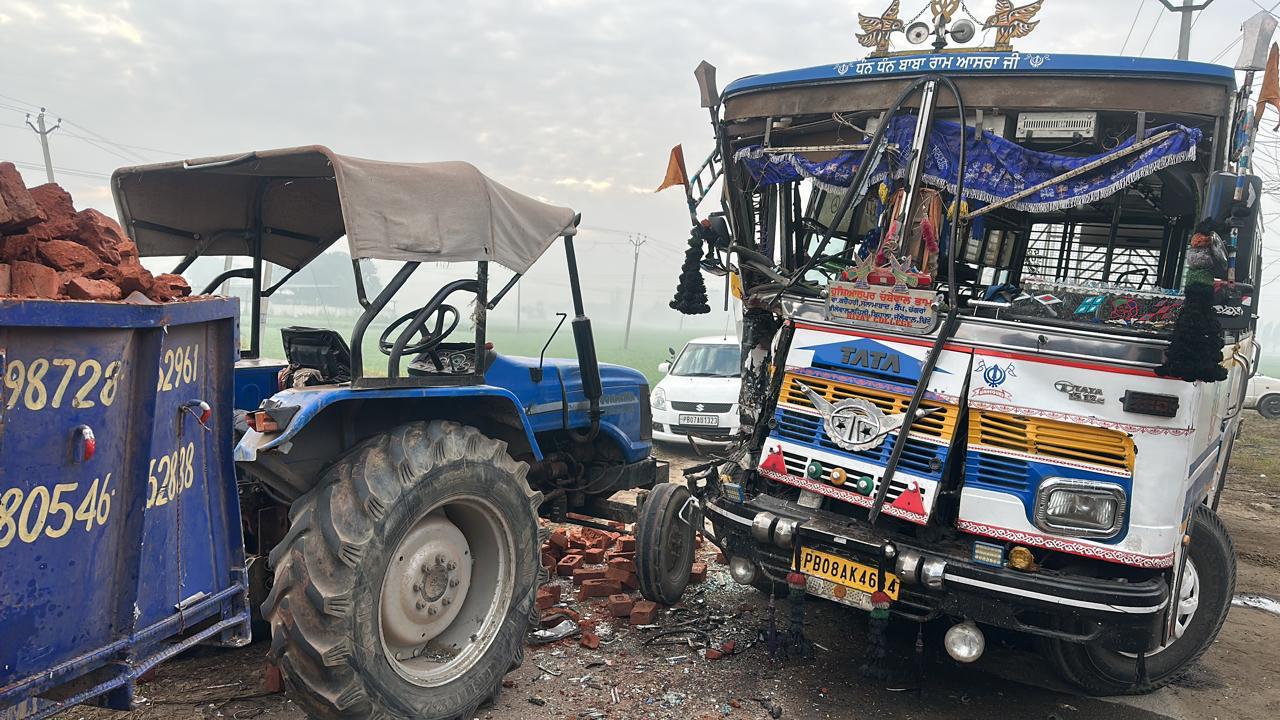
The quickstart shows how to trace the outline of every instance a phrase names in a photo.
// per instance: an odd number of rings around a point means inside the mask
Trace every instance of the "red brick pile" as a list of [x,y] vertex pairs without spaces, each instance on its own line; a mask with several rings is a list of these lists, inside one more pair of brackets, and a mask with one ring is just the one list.
[[27,189],[13,163],[0,163],[0,296],[31,298],[106,301],[121,300],[136,291],[157,302],[167,302],[190,295],[190,287],[181,275],[165,274],[154,276],[140,264],[136,245],[125,235],[118,223],[94,209],[76,210],[69,192],[52,183]]
[[[592,603],[591,608],[598,617],[624,619],[632,625],[651,625],[655,623],[660,606],[653,602],[637,598],[639,584],[636,576],[635,553],[635,537],[626,533],[626,526],[621,523],[610,523],[616,531],[577,527],[555,529],[541,548],[542,563],[552,576],[570,580],[577,589],[575,598],[578,604]],[[578,622],[583,631],[579,643],[593,650],[600,642],[594,632],[596,621],[569,607],[555,607],[571,599],[564,596],[562,586],[554,580],[537,590],[536,602],[544,627],[553,626],[567,617]],[[707,565],[696,561],[690,569],[690,582],[699,583],[706,579]],[[702,540],[700,533],[696,541],[701,548]]]

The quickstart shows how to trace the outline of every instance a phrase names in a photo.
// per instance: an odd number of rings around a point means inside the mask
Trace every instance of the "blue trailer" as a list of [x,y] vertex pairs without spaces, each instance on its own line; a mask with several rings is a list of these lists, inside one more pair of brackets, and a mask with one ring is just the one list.
[[[269,661],[279,666],[293,700],[313,717],[471,718],[523,656],[524,632],[539,619],[533,596],[548,571],[541,564],[542,519],[603,527],[602,520],[638,522],[638,584],[649,598],[674,603],[686,585],[700,507],[684,487],[666,483],[667,467],[652,458],[648,384],[637,370],[599,364],[581,296],[573,240],[579,219],[575,212],[521,196],[462,163],[394,164],[341,156],[317,146],[120,169],[112,178],[120,220],[144,256],[177,256],[179,274],[199,257],[246,255],[253,265],[223,273],[204,292],[234,277],[251,281],[246,343],[237,344],[235,301],[210,299],[147,308],[118,304],[16,302],[0,305],[1,346],[8,350],[0,475],[0,560],[18,557],[17,570],[0,569],[0,711],[21,700],[79,702],[103,694],[109,707],[130,707],[132,681],[149,666],[198,641],[247,642],[250,610],[272,628]],[[486,338],[486,316],[556,241],[564,245],[572,297],[576,360],[502,356]],[[351,249],[361,315],[349,339],[328,329],[285,327],[283,361],[261,357],[262,301],[344,235]],[[365,335],[423,262],[469,263],[471,272],[439,288],[426,303],[386,325],[375,342],[386,364],[365,363]],[[400,262],[398,272],[374,298],[366,294],[361,258]],[[500,290],[489,292],[490,262],[516,272]],[[112,403],[93,399],[90,382],[104,383],[114,381]],[[624,504],[610,499],[618,490],[636,490],[641,503]],[[285,278],[271,285],[266,263],[285,269]]]
[[34,300],[0,300],[0,363],[5,369],[0,395],[0,708],[25,698],[37,718],[92,697],[117,710],[131,708],[134,681],[152,666],[201,641],[236,646],[249,642],[249,612],[237,493],[230,446],[233,361],[239,305],[235,299],[211,298],[163,305]]

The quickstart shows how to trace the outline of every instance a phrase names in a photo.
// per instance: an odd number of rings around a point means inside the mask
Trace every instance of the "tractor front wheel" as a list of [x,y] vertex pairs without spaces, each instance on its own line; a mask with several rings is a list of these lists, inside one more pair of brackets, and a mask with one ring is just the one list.
[[692,523],[696,515],[691,503],[691,494],[685,486],[661,482],[650,491],[640,511],[636,529],[637,572],[640,591],[646,599],[668,605],[678,602],[688,584],[695,548],[695,531]]
[[511,459],[504,444],[458,423],[437,421],[410,423],[362,443],[328,469],[317,487],[292,504],[290,533],[270,554],[276,582],[262,609],[272,628],[271,656],[282,670],[290,696],[310,716],[320,718],[384,717],[452,720],[473,717],[477,707],[497,695],[503,676],[521,661],[539,570],[536,507],[540,498],[524,481],[528,466]]

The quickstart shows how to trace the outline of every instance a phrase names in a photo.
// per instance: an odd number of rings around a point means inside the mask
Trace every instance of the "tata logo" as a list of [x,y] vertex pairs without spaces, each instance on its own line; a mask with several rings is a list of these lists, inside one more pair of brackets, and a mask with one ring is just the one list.
[[[864,399],[858,398],[845,399],[833,404],[802,383],[797,383],[823,418],[826,433],[836,445],[846,450],[857,451],[873,449],[880,446],[888,434],[900,429],[907,414],[886,415],[874,404]],[[941,408],[917,409],[916,418],[922,417]]]
[[898,353],[871,349],[857,346],[842,346],[840,350],[842,364],[865,368],[870,370],[897,374],[901,372],[900,367],[900,357]]
[[1099,388],[1080,385],[1070,381],[1061,380],[1054,383],[1054,388],[1058,391],[1067,395],[1069,400],[1095,404],[1104,404],[1104,400],[1103,391]]

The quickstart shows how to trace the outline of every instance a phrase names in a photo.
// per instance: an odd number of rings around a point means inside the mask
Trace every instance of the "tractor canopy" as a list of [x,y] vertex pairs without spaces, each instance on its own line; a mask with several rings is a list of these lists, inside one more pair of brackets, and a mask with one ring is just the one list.
[[526,197],[489,178],[467,162],[393,163],[339,155],[322,146],[308,146],[122,168],[114,172],[112,180],[119,218],[143,256],[261,255],[262,259],[293,271],[301,268],[346,234],[352,257],[402,261],[494,261],[518,273],[525,273],[557,237],[575,233],[575,211]]

